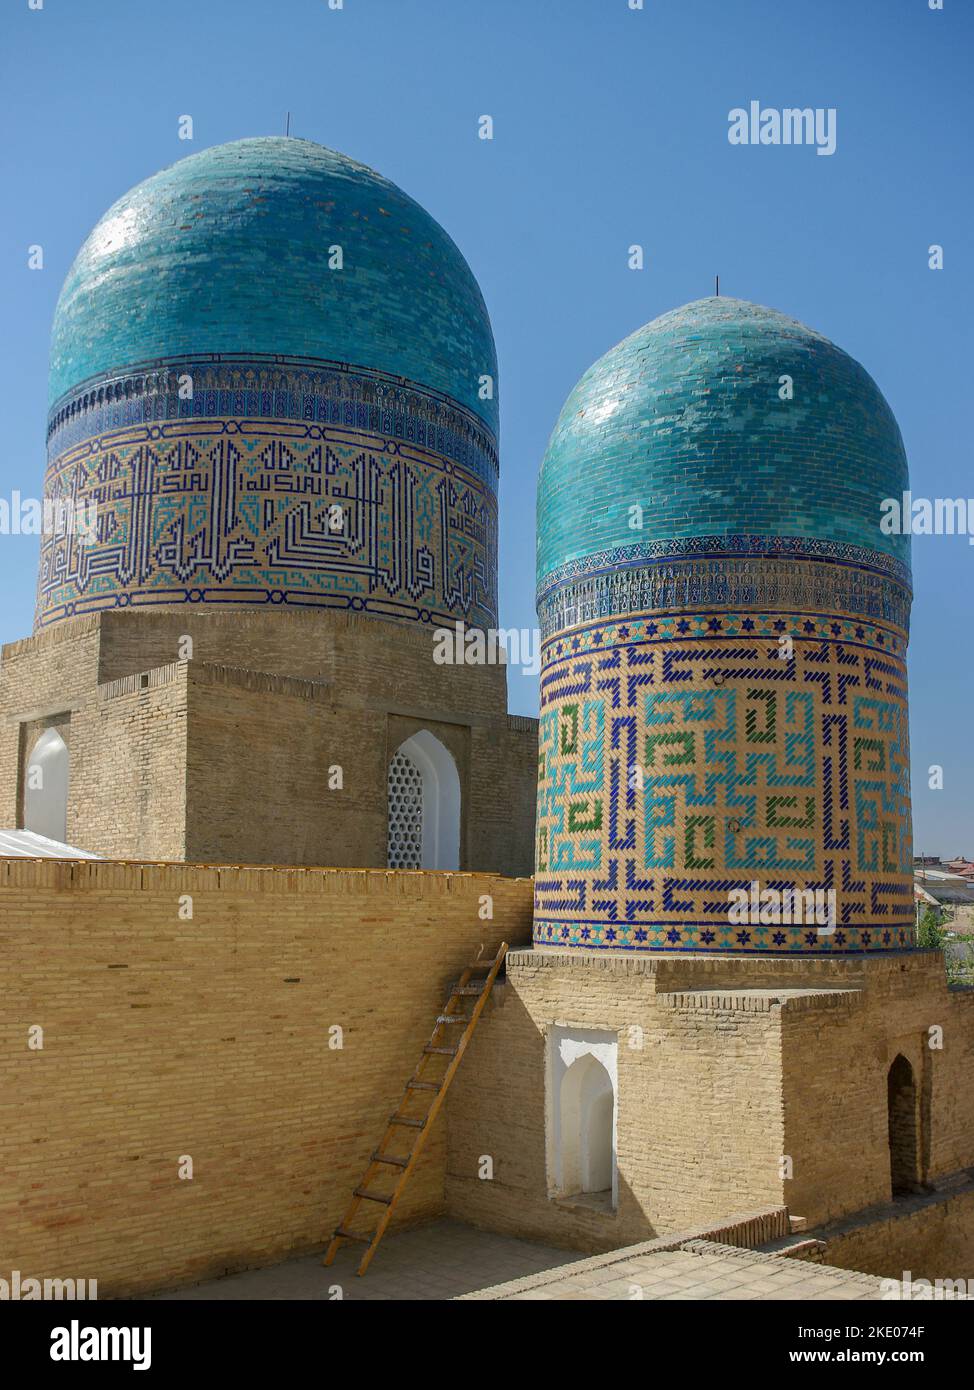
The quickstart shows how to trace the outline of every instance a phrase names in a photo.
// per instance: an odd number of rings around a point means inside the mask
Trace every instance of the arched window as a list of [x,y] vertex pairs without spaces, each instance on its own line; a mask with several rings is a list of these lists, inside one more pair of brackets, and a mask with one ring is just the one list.
[[391,760],[388,775],[388,803],[389,807],[387,864],[390,868],[459,869],[461,793],[456,763],[446,747],[427,730],[421,730],[404,741]]
[[589,1052],[575,1059],[563,1074],[560,1091],[561,1185],[564,1194],[609,1192],[613,1188],[614,1148],[613,1141],[614,1095],[612,1080],[606,1068]]
[[917,1099],[913,1068],[908,1060],[901,1053],[894,1060],[889,1070],[887,1084],[888,1116],[891,1186],[893,1197],[902,1196],[917,1191],[919,1184],[917,1154],[918,1150]]
[[63,843],[66,839],[69,758],[67,746],[55,729],[48,729],[38,739],[28,759],[24,783],[24,828],[38,834]]
[[422,772],[401,748],[396,752],[390,764],[388,776],[388,867],[415,869],[422,867],[423,789]]

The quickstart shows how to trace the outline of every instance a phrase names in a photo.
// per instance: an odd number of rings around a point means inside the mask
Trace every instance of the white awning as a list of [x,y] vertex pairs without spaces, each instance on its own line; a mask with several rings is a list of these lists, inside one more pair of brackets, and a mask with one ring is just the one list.
[[26,830],[0,830],[0,858],[9,857],[72,859],[100,859],[102,856],[81,850]]

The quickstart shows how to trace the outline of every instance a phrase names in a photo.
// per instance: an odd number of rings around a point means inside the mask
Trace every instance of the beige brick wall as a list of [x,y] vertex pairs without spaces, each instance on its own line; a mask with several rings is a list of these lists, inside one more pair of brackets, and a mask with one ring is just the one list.
[[188,607],[177,611],[110,613],[103,616],[99,654],[99,680],[103,682],[183,659],[180,645],[185,635],[193,638],[192,659],[202,664],[231,666],[332,683],[352,703],[423,707],[431,716],[448,711],[501,720],[506,716],[506,672],[502,666],[453,666],[433,663],[433,629],[353,615],[279,610],[206,613]]
[[851,1269],[902,1281],[907,1275],[932,1281],[942,1279],[971,1281],[969,1288],[974,1290],[974,1188],[962,1193],[910,1203],[896,1204],[843,1227],[819,1229],[814,1233],[828,1243],[820,1261],[839,1268]]
[[970,1084],[974,1060],[974,990],[947,988],[941,953],[917,952],[856,962],[830,961],[818,969],[819,985],[830,984],[837,992],[790,1005],[782,1042],[782,1085],[785,1102],[785,1152],[794,1157],[794,1176],[786,1194],[791,1211],[817,1222],[830,1221],[889,1199],[889,1141],[886,1076],[897,1054],[904,1055],[913,1068],[917,1094],[918,1174],[921,1183],[934,1182],[974,1164],[974,1091]]
[[[488,876],[0,860],[0,1058],[0,1269],[97,1278],[103,1296],[192,1281],[323,1247],[427,1039],[446,987],[482,941],[524,943],[530,934],[531,883]],[[444,1138],[441,1120],[402,1210],[403,1221],[431,1218],[443,1210]],[[477,914],[480,894],[492,894],[495,918],[485,923]],[[182,1154],[194,1159],[193,1181],[176,1177]],[[28,1028],[44,1028],[43,1051],[28,1049]],[[179,920],[182,894],[193,895],[193,920]],[[343,1050],[328,1048],[330,1026],[344,1029]]]
[[[777,1159],[782,1150],[782,1108],[779,1084],[780,1014],[765,1000],[740,1000],[719,993],[658,995],[654,963],[644,958],[533,951],[516,954],[510,964],[502,1001],[478,1032],[448,1102],[449,1125],[448,1200],[453,1215],[490,1227],[580,1249],[599,1250],[649,1238],[743,1209],[784,1204]],[[611,1215],[548,1199],[545,1124],[546,1035],[553,1024],[618,1033],[618,1210]],[[494,1180],[478,1180],[477,1165],[483,1153],[494,1158]]]
[[[358,710],[336,710],[325,683],[208,666],[190,665],[187,779],[187,858],[202,862],[279,863],[384,867],[386,855],[386,812],[383,723]],[[343,789],[328,790],[328,768],[339,764],[343,771]]]
[[[448,1200],[452,1213],[478,1223],[589,1251],[669,1233],[750,1206],[783,1204],[812,1227],[890,1200],[890,1178],[886,1081],[889,1065],[903,1051],[916,1073],[921,1182],[937,1182],[974,1164],[974,1094],[969,1083],[974,1059],[974,990],[948,990],[939,953],[906,953],[887,958],[771,959],[680,957],[620,957],[584,952],[532,951],[512,956],[502,1002],[481,1028],[449,1101]],[[612,1214],[550,1198],[546,1162],[546,1037],[553,1025],[613,1031],[618,1036],[618,1209]],[[493,1181],[478,1180],[477,1163],[483,1153],[494,1158]],[[641,1046],[629,1046],[633,1026],[642,1029]],[[943,1048],[928,1046],[939,1027],[943,1030]]]
[[99,625],[98,619],[79,619],[36,637],[6,645],[0,653],[0,827],[12,828],[21,824],[22,766],[39,731],[51,724],[63,730],[73,709],[77,710],[97,684]]
[[72,716],[67,831],[68,844],[112,858],[178,860],[185,858],[187,801],[185,771],[188,724],[188,666],[177,664],[105,684]]
[[534,873],[538,746],[538,721],[520,716],[510,716],[503,727],[497,728],[474,727],[471,731],[471,764],[475,772],[470,790],[468,824],[475,829],[468,837],[468,862],[471,869],[484,870],[495,864],[511,875],[530,875]]
[[[68,833],[79,848],[114,857],[384,867],[387,861],[387,758],[417,728],[429,728],[453,752],[462,786],[461,868],[517,876],[533,872],[537,750],[537,721],[507,716],[505,668],[436,665],[432,631],[344,615],[292,612],[202,614],[182,611],[113,613],[65,622],[49,632],[5,648],[0,669],[0,826],[21,825],[19,791],[26,748],[41,729],[54,721],[72,729]],[[328,789],[328,768],[342,766],[344,789]],[[185,661],[184,638],[192,637],[192,660]]]

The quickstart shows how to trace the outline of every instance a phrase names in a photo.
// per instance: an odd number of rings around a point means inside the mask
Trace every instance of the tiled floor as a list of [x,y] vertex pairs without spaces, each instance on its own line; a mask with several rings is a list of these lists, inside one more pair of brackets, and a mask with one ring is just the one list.
[[688,1239],[677,1249],[660,1249],[663,1240],[587,1258],[573,1252],[492,1234],[453,1222],[442,1222],[385,1238],[365,1278],[355,1276],[359,1249],[346,1245],[331,1268],[324,1269],[318,1255],[235,1275],[156,1297],[173,1300],[323,1300],[338,1299],[418,1301],[475,1298],[479,1300],[552,1301],[719,1300],[778,1301],[880,1300],[885,1292],[880,1278],[778,1255],[743,1250],[705,1240]]
[[549,1274],[523,1278],[508,1285],[480,1291],[473,1296],[480,1299],[583,1301],[600,1300],[723,1300],[772,1301],[877,1300],[883,1298],[883,1284],[879,1278],[791,1258],[738,1249],[703,1240],[692,1240],[676,1250],[652,1250],[639,1246],[576,1262],[562,1271],[552,1270]]
[[323,1268],[320,1254],[227,1277],[155,1297],[167,1299],[286,1300],[333,1299],[338,1287],[344,1299],[379,1300],[448,1300],[485,1287],[528,1276],[580,1258],[577,1251],[567,1251],[489,1233],[453,1222],[442,1222],[387,1237],[380,1246],[365,1277],[359,1279],[354,1272],[362,1250],[345,1244],[331,1267]]

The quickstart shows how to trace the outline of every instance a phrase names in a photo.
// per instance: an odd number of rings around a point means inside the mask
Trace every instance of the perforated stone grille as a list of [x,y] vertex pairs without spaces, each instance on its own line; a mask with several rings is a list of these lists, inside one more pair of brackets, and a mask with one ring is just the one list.
[[388,840],[388,868],[418,869],[422,867],[423,775],[410,758],[401,752],[397,752],[390,763],[388,782],[389,819]]

